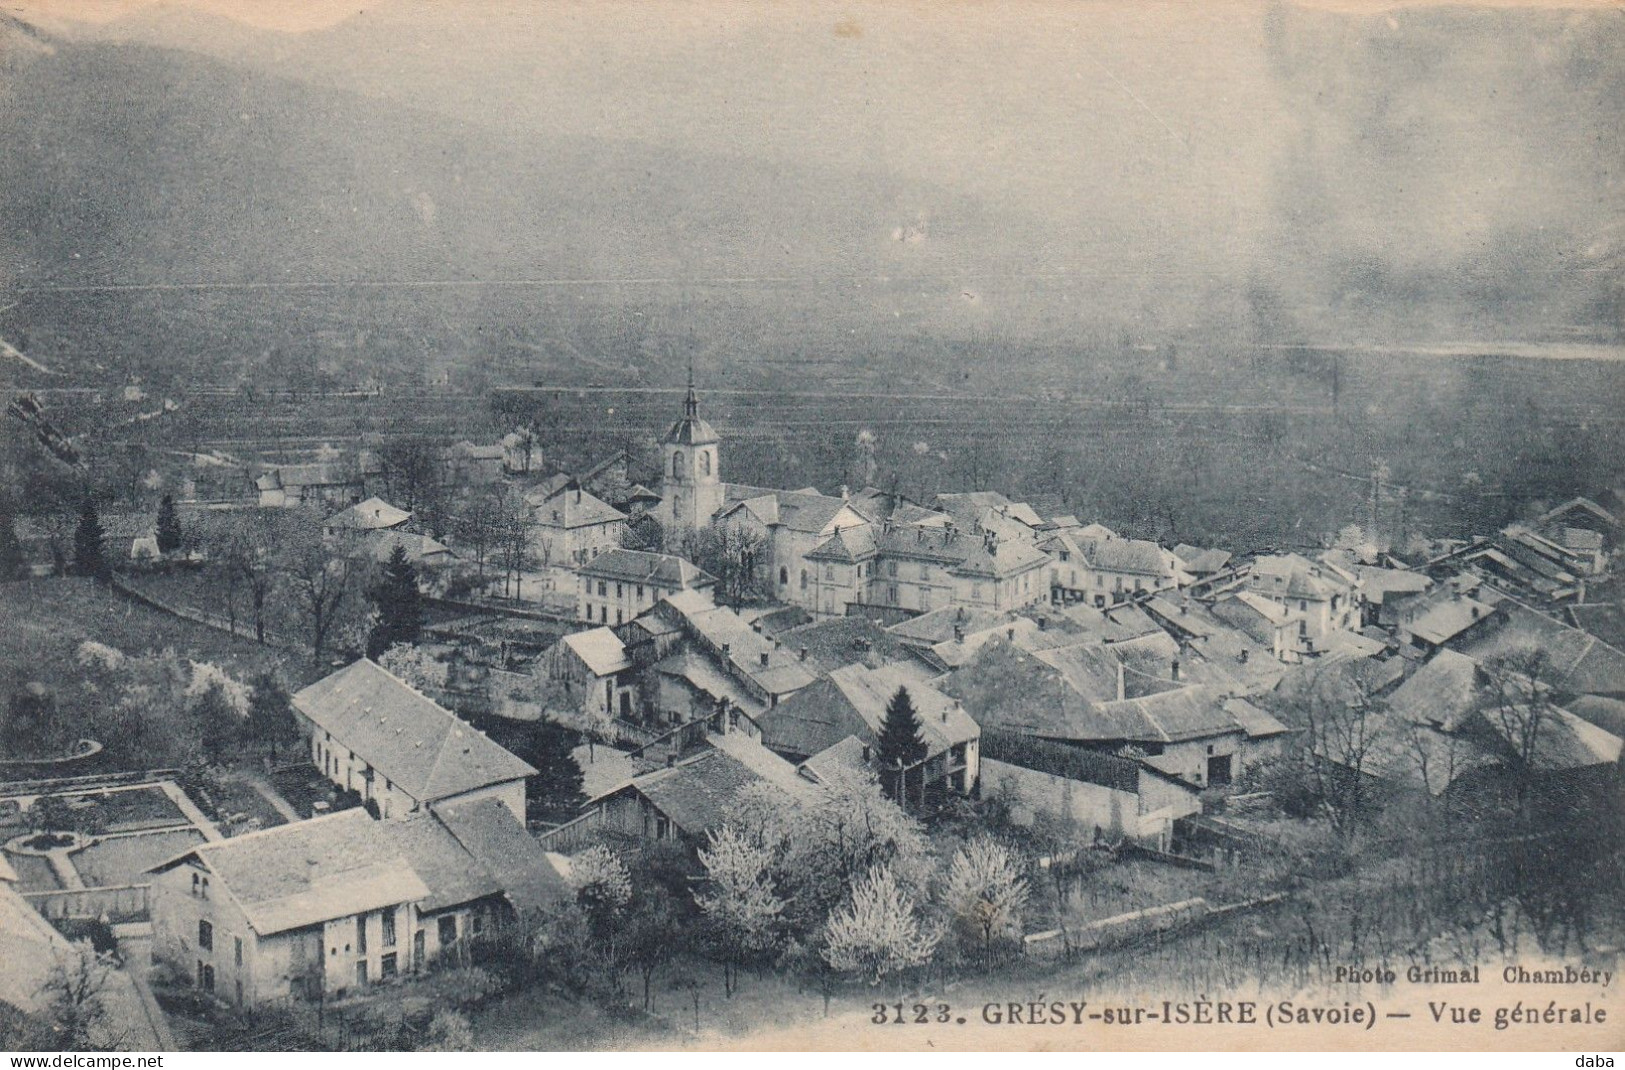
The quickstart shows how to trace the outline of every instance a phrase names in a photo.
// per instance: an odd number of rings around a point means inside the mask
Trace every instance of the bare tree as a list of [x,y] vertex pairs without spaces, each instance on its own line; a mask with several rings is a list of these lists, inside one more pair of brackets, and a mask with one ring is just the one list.
[[300,526],[277,552],[277,572],[280,580],[308,626],[313,662],[319,666],[341,611],[351,597],[354,584],[351,571],[344,562],[334,559],[320,538],[319,530],[313,525]]
[[1530,646],[1508,650],[1480,663],[1487,685],[1487,699],[1482,714],[1511,758],[1508,768],[1515,802],[1515,817],[1520,825],[1527,826],[1532,818],[1531,808],[1545,753],[1558,729],[1557,706],[1553,698],[1557,676],[1547,650]]
[[1308,749],[1306,768],[1315,793],[1335,830],[1344,841],[1352,838],[1361,826],[1368,811],[1368,760],[1386,730],[1386,718],[1374,703],[1367,687],[1357,677],[1321,672],[1295,703],[1300,721],[1306,725],[1305,744]]

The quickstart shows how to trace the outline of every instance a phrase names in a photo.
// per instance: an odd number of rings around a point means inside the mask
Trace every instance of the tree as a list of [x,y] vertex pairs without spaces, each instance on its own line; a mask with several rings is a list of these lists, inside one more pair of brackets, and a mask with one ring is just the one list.
[[110,956],[96,952],[89,941],[76,941],[67,950],[55,952],[55,960],[40,993],[45,1005],[44,1014],[51,1024],[51,1031],[57,1051],[78,1051],[109,1047],[112,1039],[101,1034],[108,1017],[102,995],[114,966]]
[[764,533],[738,523],[724,522],[715,524],[686,536],[679,552],[717,579],[716,595],[719,600],[736,605],[758,601],[762,599],[763,571],[769,556],[769,546]]
[[236,590],[246,586],[250,599],[256,641],[266,643],[266,607],[277,578],[277,553],[298,540],[301,517],[281,510],[261,509],[209,518],[206,539],[218,553],[226,586],[227,608],[232,633],[236,631]]
[[677,901],[669,889],[659,884],[647,884],[639,886],[629,907],[619,935],[622,958],[626,965],[636,971],[641,981],[643,1008],[645,1012],[651,1011],[651,987],[654,974],[677,955],[679,948],[673,934],[681,930],[681,913]]
[[1304,689],[1285,697],[1288,720],[1303,725],[1304,770],[1313,796],[1342,840],[1350,841],[1361,828],[1369,812],[1367,760],[1388,733],[1388,724],[1356,663],[1334,663],[1315,672]]
[[186,713],[196,727],[196,734],[201,743],[204,757],[212,764],[218,764],[229,752],[238,737],[241,724],[239,716],[219,683],[213,682],[193,700]]
[[352,580],[350,571],[331,558],[315,527],[302,525],[290,534],[289,542],[279,551],[277,570],[294,603],[306,621],[309,631],[313,663],[320,665],[340,612],[351,595]]
[[156,522],[156,541],[160,554],[169,555],[180,549],[183,541],[183,532],[172,495],[165,493],[161,499]]
[[111,570],[105,558],[103,546],[104,534],[92,496],[87,493],[84,497],[73,541],[73,557],[74,569],[78,574],[104,580],[110,578]]
[[27,557],[16,532],[15,519],[10,510],[0,510],[0,582],[15,580],[27,577],[29,570]]
[[570,858],[570,882],[576,893],[577,902],[585,913],[595,934],[601,934],[613,928],[622,910],[631,899],[632,889],[629,871],[624,863],[605,846],[592,846]]
[[269,745],[271,761],[275,763],[279,744],[293,744],[299,737],[299,730],[287,692],[271,673],[262,673],[253,680],[247,720],[247,732],[250,738]]
[[824,957],[833,968],[862,978],[875,985],[889,975],[924,964],[931,957],[940,936],[926,932],[916,912],[914,899],[899,886],[889,867],[879,865],[854,884],[851,903],[831,915],[826,926]]
[[883,784],[889,797],[905,809],[909,806],[913,783],[919,776],[917,769],[926,757],[927,749],[921,735],[921,724],[906,688],[900,687],[889,702],[877,742],[877,758]]
[[656,553],[665,553],[666,541],[666,531],[657,518],[650,514],[646,513],[630,518],[623,530],[621,545],[628,549]]
[[772,878],[773,852],[729,825],[708,834],[709,847],[699,850],[699,858],[706,871],[706,884],[694,897],[706,920],[713,947],[723,957],[725,994],[730,997],[738,988],[738,967],[764,962],[779,943],[785,901],[776,894]]
[[1514,795],[1515,819],[1524,826],[1532,820],[1532,807],[1545,759],[1561,730],[1554,694],[1557,676],[1548,650],[1532,646],[1522,646],[1504,651],[1480,663],[1488,692],[1482,715],[1511,761],[1506,765]]
[[504,572],[503,596],[517,599],[521,592],[522,573],[530,562],[531,532],[534,522],[533,513],[523,495],[515,486],[506,486],[495,496],[492,516],[492,543]]
[[414,644],[420,637],[423,618],[423,604],[416,570],[407,557],[403,547],[398,544],[392,549],[379,581],[368,593],[376,610],[376,621],[368,638],[367,656],[375,659],[395,644]]
[[1021,914],[1028,897],[1028,885],[1007,848],[989,837],[981,836],[969,842],[955,853],[949,865],[945,896],[947,904],[957,922],[974,930],[981,940],[983,953],[990,953],[994,937],[1019,932]]
[[40,682],[30,682],[11,695],[3,731],[0,735],[0,749],[14,757],[41,757],[52,753],[63,743],[61,719],[57,717],[57,704],[54,694]]
[[537,773],[530,781],[532,788],[531,800],[543,809],[555,813],[565,813],[577,809],[583,801],[583,771],[571,753],[577,741],[575,733],[565,726],[544,716],[537,721],[519,755],[536,769]]
[[436,659],[427,648],[412,645],[399,644],[388,647],[377,659],[380,666],[420,692],[431,695],[446,688],[449,677],[449,668],[447,664]]

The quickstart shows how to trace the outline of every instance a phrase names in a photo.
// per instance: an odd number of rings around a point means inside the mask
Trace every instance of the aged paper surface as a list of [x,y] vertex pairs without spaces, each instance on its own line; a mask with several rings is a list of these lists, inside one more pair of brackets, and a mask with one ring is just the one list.
[[0,387],[6,392],[0,548],[0,1047],[10,1050],[1509,1050],[1618,1051],[1625,1034],[1620,948],[1625,937],[1625,472],[1620,143],[1625,41],[1616,4],[1184,3],[267,2],[263,0],[0,0]]

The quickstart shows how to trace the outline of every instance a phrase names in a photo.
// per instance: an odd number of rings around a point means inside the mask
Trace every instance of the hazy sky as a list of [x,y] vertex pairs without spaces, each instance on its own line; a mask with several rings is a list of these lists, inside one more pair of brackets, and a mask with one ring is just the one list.
[[[11,0],[0,4],[61,35],[184,48],[284,78],[400,102],[529,146],[569,137],[735,155],[784,169],[784,182],[829,186],[818,195],[838,202],[842,174],[885,174],[897,190],[876,224],[878,243],[891,236],[903,271],[913,243],[973,269],[986,248],[1000,266],[1024,259],[1033,272],[1219,274],[1235,289],[1268,289],[1273,308],[1341,308],[1431,300],[1454,280],[1487,280],[1447,294],[1453,310],[1501,304],[1514,280],[1618,268],[1623,14],[1612,4],[1575,4],[1543,13],[1491,3],[1459,8],[1355,3],[1028,2],[1019,4],[626,2],[475,3],[224,0]],[[956,244],[937,216],[949,196],[1025,220],[996,251],[983,236]],[[1596,316],[1594,295],[1564,290],[1545,313],[1555,321]]]

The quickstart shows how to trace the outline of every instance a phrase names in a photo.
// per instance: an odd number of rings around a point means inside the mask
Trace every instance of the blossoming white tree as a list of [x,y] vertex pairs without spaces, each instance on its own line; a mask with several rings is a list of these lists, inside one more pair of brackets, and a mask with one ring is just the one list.
[[855,883],[851,903],[831,914],[826,929],[824,957],[833,968],[863,977],[875,985],[885,977],[928,962],[941,935],[927,931],[918,916],[914,899],[900,888],[888,865],[877,866]]

